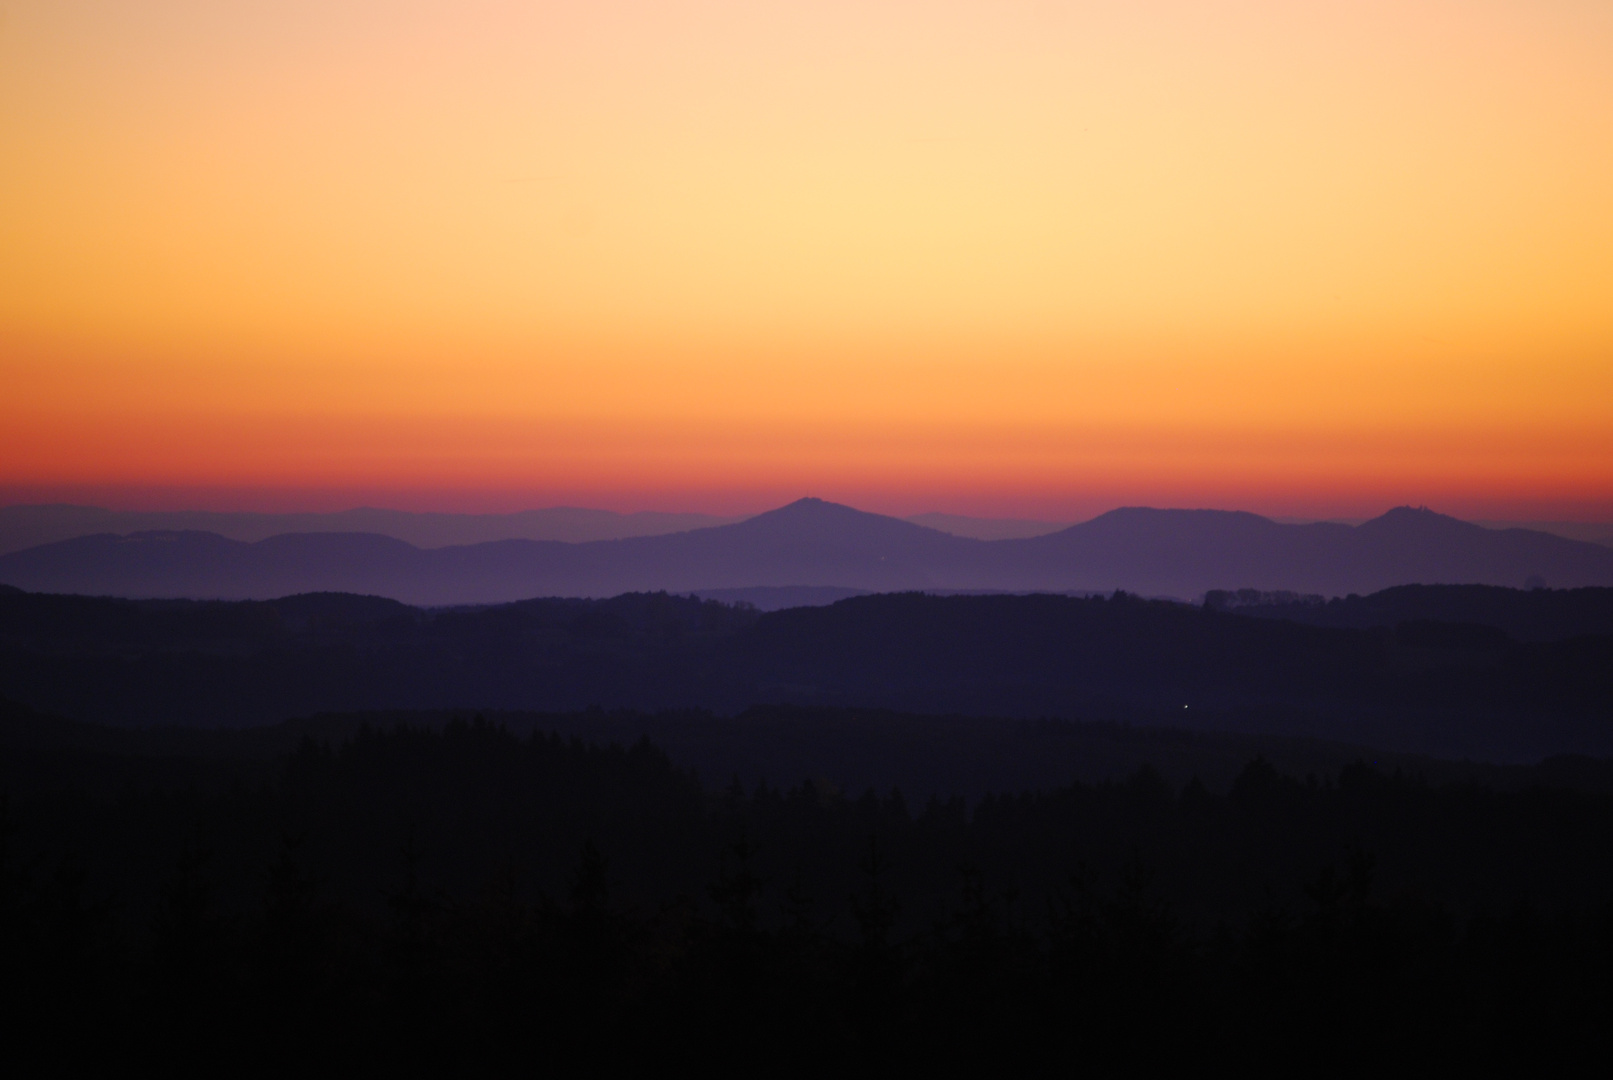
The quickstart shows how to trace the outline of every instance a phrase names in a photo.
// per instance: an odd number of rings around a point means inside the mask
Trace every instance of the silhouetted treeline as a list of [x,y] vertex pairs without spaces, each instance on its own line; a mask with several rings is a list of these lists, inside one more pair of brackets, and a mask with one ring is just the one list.
[[699,707],[731,715],[757,703],[880,708],[919,713],[1104,720],[1300,735],[1454,757],[1521,762],[1560,752],[1613,756],[1613,635],[1521,642],[1499,629],[1424,617],[1381,628],[1320,627],[1130,597],[880,595],[769,613],[662,594],[632,594],[605,601],[539,600],[482,609],[425,611],[374,598],[316,594],[263,603],[138,602],[0,592],[0,695],[77,719],[118,724],[255,725],[323,711],[444,708],[560,711],[597,707],[654,710]]
[[[703,786],[652,744],[602,746],[465,719],[440,729],[363,729],[339,745],[307,738],[290,754],[190,760],[50,746],[55,778],[0,803],[0,953],[10,1060],[38,1055],[58,1068],[106,1052],[127,1063],[284,1073],[309,1067],[480,1069],[517,1055],[529,1066],[697,1063],[714,1072],[801,1072],[864,1066],[1032,1066],[1132,1074],[1230,1061],[1247,1070],[1350,1074],[1428,1067],[1537,1071],[1606,1051],[1613,969],[1613,797],[1555,789],[1434,785],[1360,765],[1297,779],[1256,758],[1223,795],[1143,769],[1126,781],[982,798],[910,802],[897,791],[840,793],[827,784]],[[79,783],[81,769],[117,784]]]

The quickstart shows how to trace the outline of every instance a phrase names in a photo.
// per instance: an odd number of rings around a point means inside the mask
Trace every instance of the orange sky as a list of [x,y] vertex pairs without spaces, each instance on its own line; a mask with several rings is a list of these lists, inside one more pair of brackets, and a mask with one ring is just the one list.
[[1408,500],[1472,516],[1613,517],[1613,6],[1602,0],[1114,0],[598,0],[588,3],[368,0],[3,0],[0,30],[0,502],[55,498],[123,505],[503,509],[554,503],[745,512],[808,493],[899,513],[931,509],[1073,518],[1121,503],[1233,506],[1278,513],[1360,516]]

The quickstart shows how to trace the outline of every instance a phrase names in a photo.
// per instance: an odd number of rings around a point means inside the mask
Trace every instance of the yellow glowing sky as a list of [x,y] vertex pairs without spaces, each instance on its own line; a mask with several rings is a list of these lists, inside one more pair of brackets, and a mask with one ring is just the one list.
[[878,509],[1078,516],[1120,503],[1236,506],[1276,513],[1361,514],[1407,500],[1474,515],[1613,516],[1613,5],[1603,0],[1115,0],[594,0],[590,3],[374,0],[0,0],[0,501],[47,498],[306,506],[354,503],[487,509],[553,503],[745,511],[808,492]]

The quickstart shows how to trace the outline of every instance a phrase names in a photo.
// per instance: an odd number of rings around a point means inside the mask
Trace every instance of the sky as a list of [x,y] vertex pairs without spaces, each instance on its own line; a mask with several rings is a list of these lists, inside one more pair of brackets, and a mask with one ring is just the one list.
[[398,0],[0,0],[0,502],[75,501],[132,508],[509,510],[555,504],[744,514],[808,494],[893,513],[950,512],[1072,520],[1120,505],[1213,506],[1288,515],[1363,517],[1406,502],[1471,517],[1613,520],[1613,11],[1607,0],[590,0],[586,3]]

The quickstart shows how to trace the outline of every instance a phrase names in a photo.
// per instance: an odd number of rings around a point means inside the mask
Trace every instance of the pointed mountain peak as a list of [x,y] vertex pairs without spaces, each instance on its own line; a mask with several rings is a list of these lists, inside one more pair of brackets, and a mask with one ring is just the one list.
[[1378,517],[1363,523],[1357,528],[1370,531],[1417,532],[1460,530],[1465,531],[1482,531],[1482,527],[1432,510],[1426,506],[1413,507],[1408,505],[1393,508]]
[[836,540],[864,540],[879,536],[944,536],[939,531],[889,516],[873,513],[814,497],[806,497],[725,528],[746,530],[755,533],[786,533],[802,538],[811,537]]
[[804,497],[788,504],[755,516],[751,521],[766,519],[802,521],[849,521],[863,519],[883,518],[885,516],[867,512],[848,506],[814,497]]
[[787,512],[806,513],[827,509],[852,510],[853,508],[840,504],[832,503],[822,499],[808,496],[796,500],[770,513],[783,513]]

